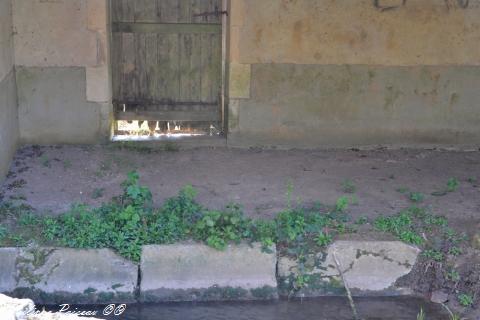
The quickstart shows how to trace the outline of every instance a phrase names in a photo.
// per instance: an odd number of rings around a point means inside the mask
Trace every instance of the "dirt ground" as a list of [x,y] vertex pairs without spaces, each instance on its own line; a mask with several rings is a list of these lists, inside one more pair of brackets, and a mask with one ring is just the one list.
[[[48,147],[26,146],[18,151],[12,165],[11,170],[0,191],[4,199],[25,197],[28,204],[37,209],[58,213],[69,209],[72,203],[82,203],[98,205],[121,192],[120,185],[129,170],[137,170],[141,177],[141,183],[151,187],[155,203],[160,203],[166,198],[175,195],[183,186],[190,184],[197,188],[199,202],[210,208],[220,208],[232,202],[241,204],[246,214],[253,217],[271,217],[286,206],[288,185],[293,187],[292,202],[308,206],[318,202],[332,205],[338,197],[345,194],[345,181],[350,180],[355,188],[355,193],[358,203],[350,207],[349,212],[353,218],[364,216],[372,218],[380,214],[390,214],[413,204],[407,195],[398,191],[403,188],[426,195],[421,205],[432,207],[435,213],[447,216],[453,226],[458,226],[469,233],[474,232],[480,223],[480,189],[476,181],[480,184],[480,152],[461,152],[430,150],[392,150],[382,149],[366,151],[352,150],[318,151],[205,148],[171,151],[166,150],[150,152],[132,149],[121,149],[110,146],[62,146]],[[460,182],[457,190],[441,196],[432,196],[432,192],[445,190],[449,178],[456,178]]]

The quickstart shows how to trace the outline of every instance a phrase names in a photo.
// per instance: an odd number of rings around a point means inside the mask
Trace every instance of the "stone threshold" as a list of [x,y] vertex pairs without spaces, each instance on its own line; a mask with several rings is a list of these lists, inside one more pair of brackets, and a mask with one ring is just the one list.
[[[138,265],[119,256],[110,249],[78,249],[41,247],[33,248],[0,248],[0,292],[19,298],[29,298],[40,304],[56,304],[60,303],[81,304],[187,301],[264,300],[277,299],[281,297],[313,297],[344,294],[344,280],[355,295],[374,296],[411,294],[410,290],[395,285],[398,279],[408,274],[415,264],[420,249],[397,241],[336,241],[324,250],[306,257],[300,262],[292,258],[279,255],[274,247],[265,249],[259,243],[230,245],[222,252],[199,243],[182,243],[167,245],[148,245],[143,247],[141,260]],[[344,276],[340,278],[339,268]]]

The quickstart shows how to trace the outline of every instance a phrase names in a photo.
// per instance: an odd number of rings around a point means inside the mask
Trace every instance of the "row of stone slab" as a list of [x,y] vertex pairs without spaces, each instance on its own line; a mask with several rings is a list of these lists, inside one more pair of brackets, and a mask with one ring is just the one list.
[[[343,293],[345,283],[349,286],[355,294],[401,294],[410,292],[395,285],[397,280],[411,271],[419,252],[417,248],[395,241],[337,241],[324,250],[303,258],[301,262],[288,257],[278,257],[275,248],[264,248],[259,244],[249,244],[229,245],[223,252],[198,243],[184,243],[168,245],[149,245],[142,248],[141,261],[138,265],[119,256],[109,249],[76,249],[39,247],[25,248],[0,248],[0,291],[17,297],[29,298],[39,303],[75,303],[195,301],[275,299],[281,295],[318,296]],[[302,279],[300,286],[299,275]]]

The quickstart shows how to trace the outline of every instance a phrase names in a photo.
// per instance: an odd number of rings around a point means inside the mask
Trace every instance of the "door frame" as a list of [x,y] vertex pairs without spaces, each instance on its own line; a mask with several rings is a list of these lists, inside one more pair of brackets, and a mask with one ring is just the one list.
[[[228,58],[230,53],[229,47],[230,37],[230,24],[231,4],[231,0],[221,0],[221,11],[226,11],[228,14],[222,14],[221,25],[222,30],[221,41],[222,39],[221,48],[221,74],[220,101],[221,123],[221,136],[226,139],[228,134],[228,90],[229,68]],[[112,21],[112,2],[117,0],[107,0],[107,18],[108,42],[109,53],[108,51],[109,61],[109,78],[110,88],[113,84],[113,75],[112,70],[113,66],[112,47],[113,40]],[[112,125],[111,126],[111,139],[114,135],[117,124],[113,110],[113,105],[112,107],[112,113],[110,116]],[[111,101],[113,101],[113,90],[111,90]]]

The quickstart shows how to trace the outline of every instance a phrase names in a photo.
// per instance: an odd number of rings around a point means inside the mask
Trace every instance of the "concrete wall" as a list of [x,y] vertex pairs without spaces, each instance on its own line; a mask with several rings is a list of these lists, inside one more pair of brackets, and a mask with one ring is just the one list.
[[56,1],[34,0],[14,0],[13,11],[15,60],[17,67],[16,79],[18,90],[20,129],[21,142],[43,144],[66,143],[95,143],[109,137],[111,116],[111,90],[109,75],[108,6],[107,0],[60,0]]
[[384,144],[406,145],[439,144],[480,144],[480,17],[480,0],[470,0],[466,9],[462,5],[468,1],[456,0],[380,0],[376,2],[371,0],[274,0],[270,1],[232,0],[230,11],[229,144],[242,146],[271,145],[290,147],[316,147]]
[[14,70],[13,39],[12,17],[11,19],[12,4],[11,0],[2,0],[0,3],[0,182],[8,171],[11,159],[16,149],[18,140],[18,118],[15,81]]
[[[444,144],[480,144],[480,93],[480,0],[320,0],[230,0],[228,108],[228,144],[234,146],[251,146],[318,147],[387,144],[403,145]],[[108,0],[14,0],[13,5],[14,45],[18,93],[21,142],[26,143],[95,143],[109,137],[112,117],[108,29]]]

